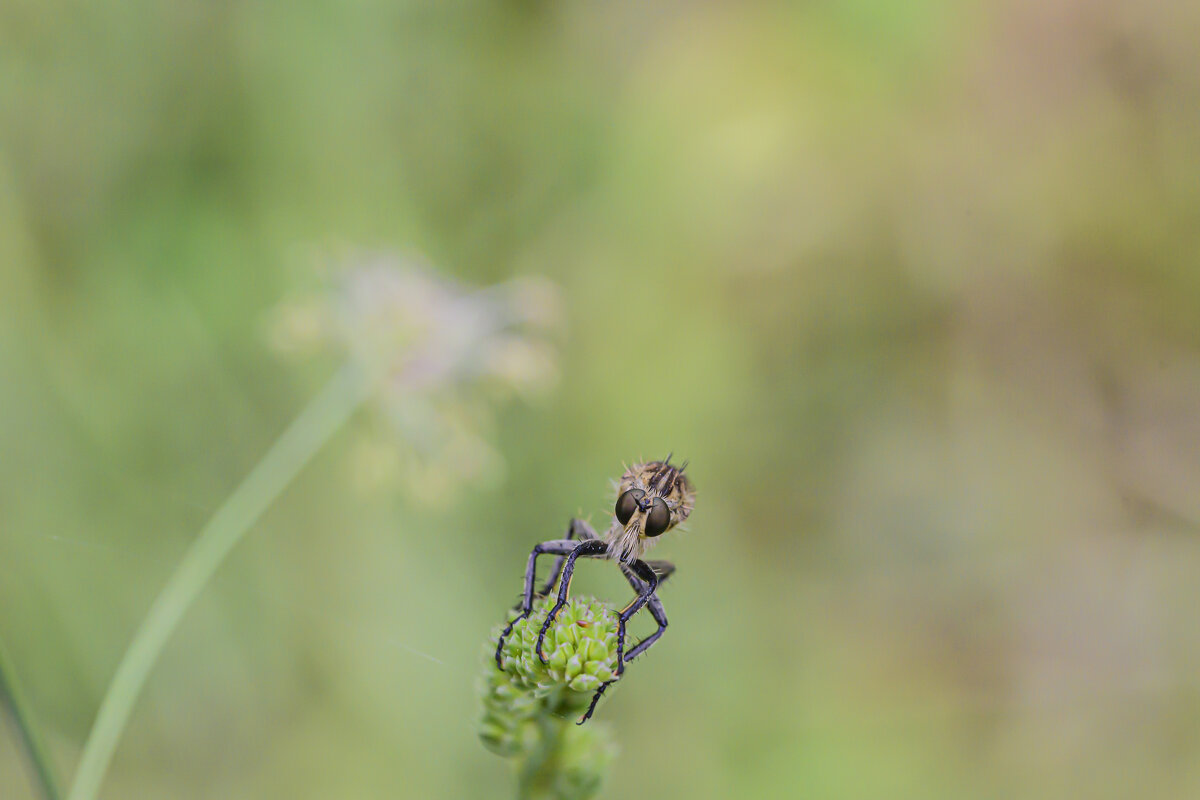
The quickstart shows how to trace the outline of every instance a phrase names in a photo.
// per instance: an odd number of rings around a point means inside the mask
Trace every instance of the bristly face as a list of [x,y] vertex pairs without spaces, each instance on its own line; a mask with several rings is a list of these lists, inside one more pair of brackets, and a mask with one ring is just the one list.
[[671,466],[669,456],[666,460],[636,464],[627,469],[619,481],[615,514],[616,518],[605,538],[609,558],[627,563],[640,558],[656,538],[685,520],[693,508],[695,493],[683,470],[687,466]]

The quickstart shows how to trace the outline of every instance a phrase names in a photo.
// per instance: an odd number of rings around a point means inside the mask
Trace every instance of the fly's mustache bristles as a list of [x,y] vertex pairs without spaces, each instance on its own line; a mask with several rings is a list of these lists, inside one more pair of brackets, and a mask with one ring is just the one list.
[[627,527],[616,524],[611,528],[607,540],[607,555],[610,559],[628,563],[639,558],[643,547],[643,542],[640,536],[640,524],[636,520]]

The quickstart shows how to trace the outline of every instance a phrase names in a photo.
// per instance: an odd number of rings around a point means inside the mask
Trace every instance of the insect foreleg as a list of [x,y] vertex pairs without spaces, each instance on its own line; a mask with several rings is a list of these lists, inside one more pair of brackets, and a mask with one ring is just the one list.
[[[595,530],[585,521],[578,519],[572,519],[569,525],[566,539],[592,540],[600,538]],[[547,581],[538,593],[539,596],[545,596],[549,594],[558,580],[564,563],[564,556],[559,556],[555,561],[549,577]]]
[[524,583],[524,590],[520,613],[509,622],[499,636],[495,654],[495,658],[498,668],[503,669],[501,654],[505,639],[511,632],[517,621],[525,618],[531,613],[532,607],[536,568],[536,562],[539,555],[550,554],[562,556],[572,552],[577,546],[574,542],[567,540],[553,540],[536,545],[533,549],[528,559]]
[[[663,634],[668,624],[664,608],[661,601],[655,592],[650,594],[646,602],[646,606],[658,626],[655,632],[637,644],[632,650],[625,654],[623,659],[624,663],[628,663],[651,647]],[[645,592],[646,583],[639,578],[627,565],[621,565],[622,571],[632,588],[640,595]],[[659,577],[659,585],[674,571],[674,567],[664,562],[646,562]],[[660,563],[670,567],[669,571],[659,567]]]
[[543,651],[543,644],[545,635],[558,613],[567,601],[569,589],[577,558],[581,556],[588,557],[602,557],[606,551],[606,544],[600,539],[589,539],[577,544],[567,557],[563,569],[556,603],[549,611],[540,631],[537,642],[537,652],[542,662],[546,663],[547,659]]
[[[633,587],[638,591],[638,596],[620,612],[617,636],[617,656],[618,660],[616,673],[618,677],[624,671],[624,665],[627,660],[624,656],[624,641],[627,621],[653,598],[659,582],[659,578],[652,568],[645,562],[639,559],[633,562],[629,567],[639,581],[640,586]],[[665,613],[660,625],[659,636],[665,624]],[[646,648],[642,647],[637,653],[643,652]]]

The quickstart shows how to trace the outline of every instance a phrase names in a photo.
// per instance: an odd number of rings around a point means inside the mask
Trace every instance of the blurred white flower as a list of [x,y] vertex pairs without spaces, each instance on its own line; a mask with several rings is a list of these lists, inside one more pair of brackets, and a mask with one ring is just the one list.
[[449,499],[460,484],[494,480],[500,476],[504,462],[491,444],[495,407],[509,397],[535,398],[554,387],[558,377],[555,337],[563,326],[562,303],[556,286],[539,278],[519,278],[479,290],[437,274],[418,260],[378,256],[354,262],[336,271],[329,287],[310,297],[286,302],[274,313],[268,338],[280,352],[300,355],[334,345],[364,367],[376,383],[375,406],[393,434],[395,442],[365,441],[358,446],[355,467],[359,485],[366,489],[399,486],[421,502],[438,503]]

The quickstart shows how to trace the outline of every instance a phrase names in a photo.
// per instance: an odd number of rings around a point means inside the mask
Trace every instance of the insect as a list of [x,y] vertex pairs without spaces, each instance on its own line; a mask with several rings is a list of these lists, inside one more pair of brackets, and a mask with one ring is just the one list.
[[[543,542],[533,548],[527,563],[520,613],[501,632],[495,655],[497,666],[503,669],[502,652],[504,641],[518,621],[530,616],[535,596],[537,558],[542,555],[556,555],[551,574],[536,596],[547,596],[561,577],[556,601],[548,613],[537,640],[537,653],[544,664],[548,661],[542,645],[546,634],[567,599],[576,561],[580,557],[615,561],[636,594],[635,598],[619,612],[615,678],[600,685],[579,725],[588,720],[606,689],[623,673],[624,665],[649,649],[662,635],[668,624],[662,604],[656,594],[658,586],[675,571],[671,562],[642,560],[643,554],[656,543],[657,538],[687,519],[693,509],[695,492],[684,472],[687,465],[673,466],[669,456],[664,460],[635,464],[625,470],[619,481],[613,521],[602,538],[585,520],[571,519],[565,538]],[[646,606],[658,626],[656,631],[624,653],[626,622]]]

